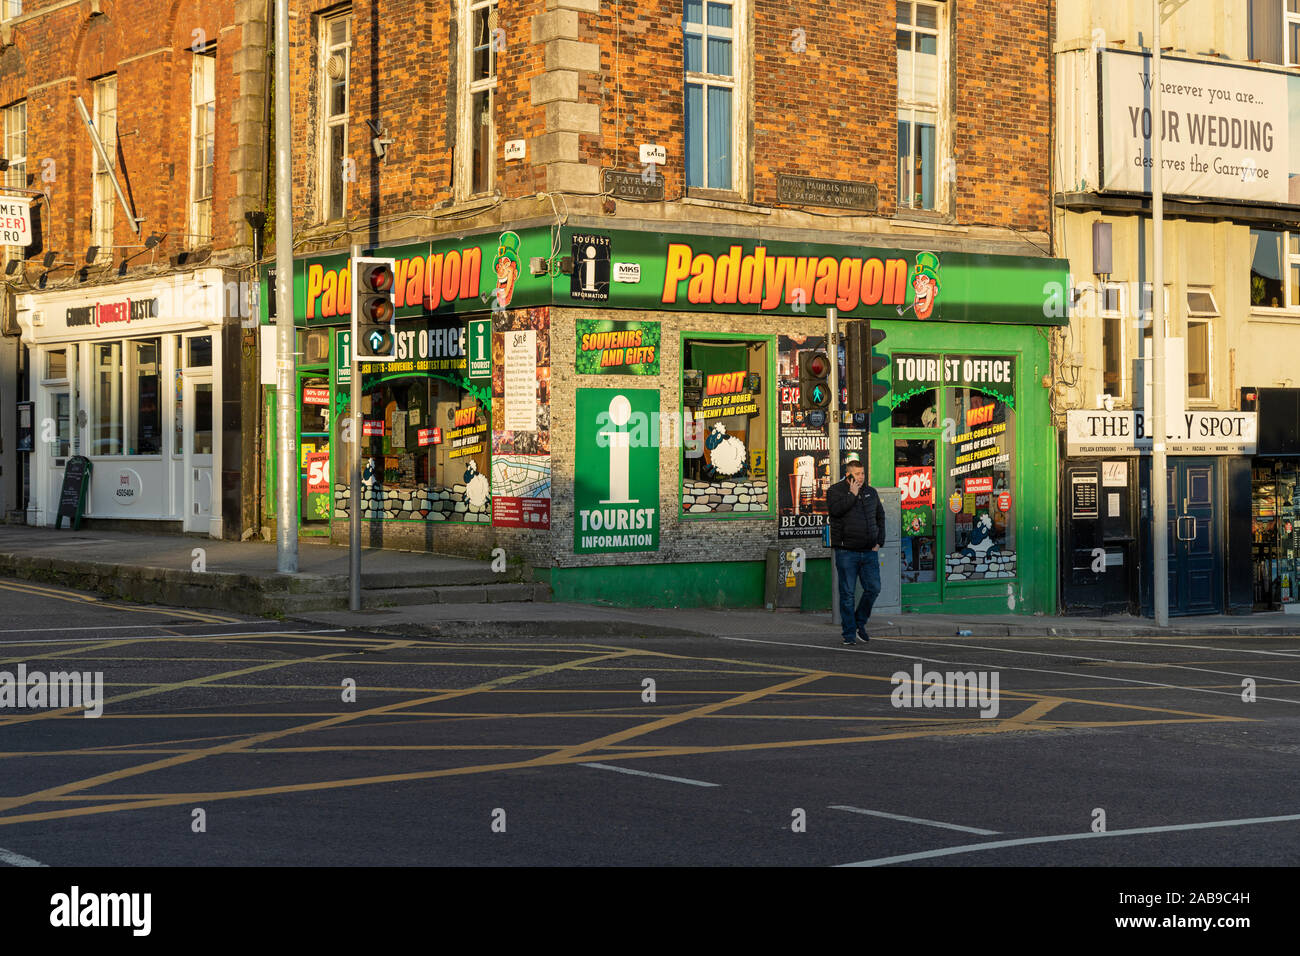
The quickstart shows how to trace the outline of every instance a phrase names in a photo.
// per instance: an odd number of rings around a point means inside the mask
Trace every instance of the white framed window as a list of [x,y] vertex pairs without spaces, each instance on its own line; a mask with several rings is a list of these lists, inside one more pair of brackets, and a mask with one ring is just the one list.
[[348,175],[353,166],[348,155],[350,50],[352,38],[350,13],[321,18],[321,47],[319,88],[321,92],[321,143],[320,148],[321,216],[324,221],[342,219],[346,210],[346,184],[352,177]]
[[109,161],[107,167],[93,148],[92,244],[99,247],[101,260],[111,259],[114,233],[114,204],[117,200],[114,185],[114,165],[116,161],[117,99],[116,75],[110,75],[94,81],[93,90],[94,124]]
[[503,34],[499,34],[499,13],[497,0],[461,0],[461,42],[458,96],[460,102],[456,177],[458,198],[463,200],[493,191],[495,184],[495,96],[497,85],[497,55]]
[[0,22],[6,21],[18,17],[22,12],[22,0],[0,0]]
[[1252,309],[1300,309],[1300,232],[1250,229],[1250,244],[1251,267],[1250,276],[1250,304]]
[[[7,160],[9,166],[3,175],[3,185],[21,188],[27,188],[27,105],[24,100],[3,109],[3,120],[0,124],[0,156]],[[7,247],[3,258],[6,262],[11,258],[22,259],[26,251],[22,246]]]
[[945,3],[898,0],[896,35],[898,74],[897,158],[898,162],[898,208],[937,210],[944,209],[946,177],[940,167],[941,157],[947,155],[946,143],[949,133],[946,120],[947,82],[947,7]]
[[192,247],[208,245],[212,240],[212,214],[215,160],[215,47],[209,46],[201,52],[194,52],[191,75],[190,197],[190,243]]
[[1117,283],[1104,283],[1100,290],[1100,317],[1102,329],[1102,391],[1117,401],[1124,401],[1127,391],[1127,381],[1125,360],[1127,331],[1123,306],[1123,287]]
[[1187,325],[1186,354],[1188,399],[1194,401],[1209,401],[1212,397],[1212,365],[1213,319],[1218,317],[1219,311],[1212,287],[1206,286],[1189,286],[1186,293],[1188,318]]
[[1247,0],[1248,12],[1248,58],[1283,65],[1300,65],[1300,0]]
[[685,143],[686,185],[688,189],[714,189],[735,192],[743,191],[743,166],[746,125],[744,88],[748,51],[744,33],[745,11],[741,0],[684,0],[683,33],[685,88]]
[[1285,12],[1285,47],[1286,64],[1291,66],[1300,65],[1300,0],[1288,0]]

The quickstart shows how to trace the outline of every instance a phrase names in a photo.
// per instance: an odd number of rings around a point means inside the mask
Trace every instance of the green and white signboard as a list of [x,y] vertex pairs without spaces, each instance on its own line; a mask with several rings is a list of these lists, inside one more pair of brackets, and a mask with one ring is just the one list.
[[491,319],[474,319],[467,323],[467,335],[468,357],[467,377],[471,379],[490,379],[492,375],[491,344],[492,326]]
[[576,408],[574,551],[581,554],[658,551],[660,528],[659,477],[659,418],[660,392],[656,389],[590,389],[577,389]]

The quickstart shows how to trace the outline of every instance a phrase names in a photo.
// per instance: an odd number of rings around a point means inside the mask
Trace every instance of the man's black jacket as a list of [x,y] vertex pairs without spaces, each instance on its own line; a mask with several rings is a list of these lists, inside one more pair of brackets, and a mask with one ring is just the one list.
[[874,488],[864,485],[857,496],[849,492],[848,481],[844,479],[829,488],[827,499],[827,505],[830,518],[832,547],[841,547],[851,550],[869,550],[885,542],[885,517],[882,503]]

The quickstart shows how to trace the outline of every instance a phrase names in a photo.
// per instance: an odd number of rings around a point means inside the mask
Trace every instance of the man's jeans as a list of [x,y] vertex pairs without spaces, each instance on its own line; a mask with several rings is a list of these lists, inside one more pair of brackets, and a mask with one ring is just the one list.
[[[869,619],[873,605],[881,590],[881,578],[878,551],[859,551],[837,548],[835,552],[835,563],[838,574],[839,597],[842,632],[845,639],[854,637],[856,627],[864,627]],[[853,600],[857,583],[860,579],[863,589],[863,594],[855,610]]]

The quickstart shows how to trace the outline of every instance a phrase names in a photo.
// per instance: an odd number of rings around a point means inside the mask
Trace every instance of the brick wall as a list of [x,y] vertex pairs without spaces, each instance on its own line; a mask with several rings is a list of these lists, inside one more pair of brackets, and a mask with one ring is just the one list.
[[[51,250],[80,267],[91,241],[93,147],[75,106],[76,95],[94,112],[93,79],[112,73],[117,74],[118,179],[143,222],[141,236],[154,232],[168,234],[158,249],[133,260],[128,269],[161,262],[198,244],[188,240],[192,44],[205,41],[216,43],[216,154],[211,251],[214,263],[235,258],[250,239],[243,218],[248,187],[233,176],[229,163],[241,141],[241,118],[235,106],[241,88],[235,65],[245,26],[235,9],[249,0],[86,0],[73,6],[32,0],[0,37],[0,108],[27,101],[27,170],[29,187],[47,191],[50,205],[40,211],[41,239],[27,250],[36,260]],[[140,243],[120,205],[114,211],[114,244]],[[121,258],[143,250],[118,249],[111,268],[93,267],[85,282],[116,275]],[[49,281],[71,280],[73,268],[58,269]]]

